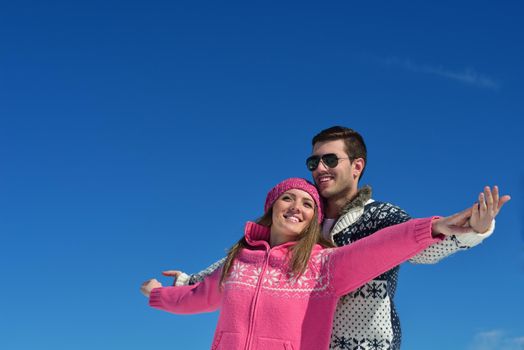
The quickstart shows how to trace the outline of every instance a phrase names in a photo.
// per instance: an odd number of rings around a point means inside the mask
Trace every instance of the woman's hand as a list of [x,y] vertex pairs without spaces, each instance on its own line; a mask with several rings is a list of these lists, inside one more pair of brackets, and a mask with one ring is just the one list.
[[149,298],[150,294],[153,289],[162,287],[162,285],[158,280],[154,279],[150,279],[142,284],[140,290],[142,294]]
[[443,217],[433,220],[432,225],[432,236],[435,237],[442,234],[448,236],[457,234],[461,234],[471,232],[471,227],[465,226],[471,216],[472,208],[468,208],[463,211],[447,217]]
[[490,186],[486,186],[483,193],[479,195],[479,202],[474,204],[472,207],[451,216],[435,219],[432,224],[432,234],[434,237],[442,234],[447,236],[466,233],[473,231],[480,233],[484,233],[488,231],[491,226],[492,221],[498,214],[503,205],[512,198],[506,195],[499,198],[499,191],[496,185],[491,192]]

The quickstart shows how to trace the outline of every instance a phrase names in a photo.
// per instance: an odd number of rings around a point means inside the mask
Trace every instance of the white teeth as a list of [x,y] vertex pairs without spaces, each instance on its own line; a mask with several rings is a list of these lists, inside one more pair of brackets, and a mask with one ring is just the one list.
[[323,176],[325,177],[320,177],[318,178],[318,182],[321,183],[326,182],[332,179],[332,177],[328,176]]
[[289,221],[291,221],[295,223],[297,223],[301,221],[296,217],[291,215],[291,216],[284,215],[284,218]]

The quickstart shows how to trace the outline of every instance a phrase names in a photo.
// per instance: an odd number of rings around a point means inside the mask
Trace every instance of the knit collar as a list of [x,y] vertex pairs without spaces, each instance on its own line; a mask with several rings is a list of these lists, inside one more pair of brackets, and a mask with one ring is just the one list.
[[290,246],[295,245],[298,241],[289,241],[273,247],[270,247],[270,227],[264,226],[254,222],[250,221],[246,223],[244,232],[246,240],[249,245],[253,247],[263,247],[268,250],[281,250],[286,251]]
[[340,212],[340,216],[344,215],[352,209],[357,208],[361,208],[371,199],[372,193],[372,188],[368,185],[366,185],[359,189],[355,197],[349,201],[345,205]]
[[[270,227],[261,225],[254,222],[250,221],[246,223],[244,232],[247,242],[252,246],[265,246],[269,247],[270,237]],[[355,197],[351,200],[347,202],[345,206],[341,209],[340,216],[342,217],[346,214],[353,209],[358,208],[363,208],[366,203],[371,199],[372,189],[368,184],[359,189]]]
[[374,201],[371,198],[372,191],[371,187],[366,185],[359,190],[356,195],[353,199],[347,202],[340,212],[340,215],[334,226],[330,230],[331,237],[350,225],[352,225],[362,214],[364,210],[364,206],[369,203]]
[[269,243],[270,239],[270,227],[261,225],[254,222],[250,221],[246,223],[244,232],[246,240],[250,245],[255,246],[260,245],[261,241]]

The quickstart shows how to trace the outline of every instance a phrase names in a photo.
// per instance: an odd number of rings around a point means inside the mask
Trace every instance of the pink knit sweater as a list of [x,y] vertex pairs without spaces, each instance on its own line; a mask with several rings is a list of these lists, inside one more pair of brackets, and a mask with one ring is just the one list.
[[219,289],[220,268],[202,282],[191,286],[153,288],[149,302],[152,307],[179,314],[186,314],[212,311],[220,308],[220,314],[212,346],[212,350],[275,350],[317,350],[328,349],[334,311],[339,298],[416,254],[438,240],[431,237],[431,218],[412,220],[402,224],[388,227],[368,237],[341,248],[324,249],[318,245],[314,247],[308,266],[304,274],[298,277],[290,275],[286,257],[289,247],[296,243],[290,242],[271,248],[269,244],[269,228],[250,222],[246,224],[245,236],[252,249],[243,249],[233,263],[230,274],[225,283],[223,290]]

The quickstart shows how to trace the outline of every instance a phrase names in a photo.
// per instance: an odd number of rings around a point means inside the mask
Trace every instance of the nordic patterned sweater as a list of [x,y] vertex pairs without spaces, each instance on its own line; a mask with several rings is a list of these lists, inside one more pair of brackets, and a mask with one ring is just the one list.
[[274,350],[278,349],[319,350],[328,349],[334,312],[339,298],[400,263],[441,239],[432,237],[431,218],[414,220],[386,228],[375,234],[345,247],[323,249],[319,244],[314,247],[305,272],[297,277],[289,272],[288,249],[297,242],[289,242],[273,247],[269,246],[269,228],[250,222],[246,225],[245,236],[250,249],[242,249],[233,262],[232,268],[221,290],[219,283],[222,267],[195,285],[176,287],[165,287],[153,289],[150,296],[150,306],[179,314],[213,311],[220,308],[220,314],[212,346],[212,350]]
[[[399,267],[397,266],[352,292],[341,298],[338,303],[333,321],[330,349],[341,350],[399,350],[401,342],[401,330],[399,318],[393,301],[397,285]],[[398,207],[389,203],[371,200],[371,189],[368,185],[359,190],[355,198],[348,202],[343,209],[339,218],[331,230],[331,237],[337,246],[350,245],[363,238],[372,235],[382,228],[408,221],[410,217],[407,213]],[[467,249],[481,243],[483,239],[490,236],[494,229],[494,220],[489,231],[483,234],[471,233],[447,237],[442,241],[427,248],[410,259],[410,263],[425,264],[432,264],[458,251]],[[183,274],[176,280],[177,285],[193,284],[198,282],[218,268],[223,264],[223,258],[204,270],[192,275]]]

